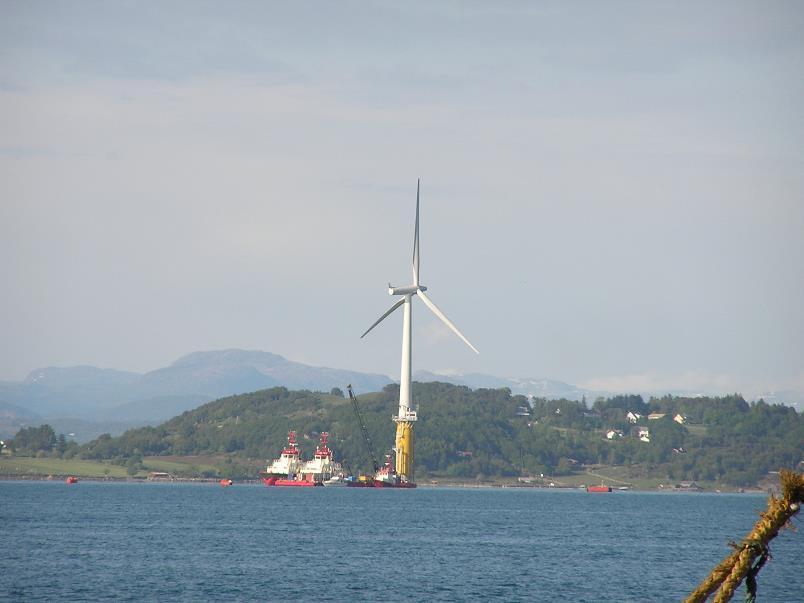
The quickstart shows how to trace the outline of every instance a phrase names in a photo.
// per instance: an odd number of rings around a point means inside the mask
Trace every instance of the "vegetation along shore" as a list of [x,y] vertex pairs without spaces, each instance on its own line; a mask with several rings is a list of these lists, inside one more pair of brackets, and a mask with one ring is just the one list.
[[[513,396],[508,389],[474,389],[442,383],[415,383],[413,393],[422,410],[417,431],[416,473],[422,485],[479,485],[569,487],[598,483],[629,489],[723,489],[764,488],[775,482],[774,472],[783,467],[795,468],[801,462],[804,422],[794,408],[757,401],[749,404],[738,394],[720,397],[666,397],[644,400],[639,396],[600,397],[592,403]],[[299,432],[302,451],[309,457],[321,431],[328,431],[333,452],[354,472],[369,470],[370,461],[349,402],[337,388],[328,393],[273,388],[215,400],[157,426],[130,430],[117,438],[105,435],[81,446],[46,425],[21,429],[11,441],[6,442],[0,460],[0,475],[13,478],[55,475],[76,475],[101,479],[144,479],[154,474],[166,474],[174,478],[215,478],[254,479],[266,459],[276,457],[290,428]],[[380,392],[360,396],[364,420],[375,442],[392,441],[392,426],[386,418],[394,412],[398,397],[398,385],[389,385]]]

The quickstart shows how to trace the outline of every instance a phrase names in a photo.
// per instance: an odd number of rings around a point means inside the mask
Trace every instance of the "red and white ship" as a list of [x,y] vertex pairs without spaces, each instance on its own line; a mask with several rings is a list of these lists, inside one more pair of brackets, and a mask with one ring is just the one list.
[[320,442],[315,451],[312,459],[306,462],[302,461],[299,449],[296,442],[296,431],[291,431],[288,436],[288,444],[283,450],[279,459],[274,460],[262,474],[264,485],[279,486],[312,487],[323,485],[334,477],[339,476],[343,478],[342,470],[340,464],[333,461],[333,455],[328,446],[328,432],[321,433]]
[[295,431],[288,432],[288,443],[283,449],[279,458],[274,460],[267,466],[266,470],[260,473],[262,479],[265,485],[270,486],[276,485],[277,480],[286,481],[290,479],[294,479],[298,473],[301,466],[300,451],[297,445]]
[[311,482],[317,485],[321,485],[326,482],[337,476],[343,477],[342,467],[339,463],[334,462],[332,450],[328,446],[328,432],[322,432],[320,435],[320,441],[311,460],[304,463],[300,471],[300,478],[304,481]]

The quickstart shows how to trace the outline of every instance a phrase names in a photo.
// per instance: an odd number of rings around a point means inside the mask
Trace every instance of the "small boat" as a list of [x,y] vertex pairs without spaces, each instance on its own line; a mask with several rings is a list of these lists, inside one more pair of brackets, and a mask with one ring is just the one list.
[[339,487],[346,486],[347,484],[348,477],[344,476],[341,474],[337,474],[322,482],[324,486],[331,487]]
[[608,493],[612,492],[612,487],[605,485],[601,485],[597,486],[588,486],[585,490],[589,493]]
[[233,486],[233,481],[230,479],[221,479],[219,483],[223,487]]
[[65,481],[66,484],[75,484],[79,481],[77,477],[73,476],[68,476]]

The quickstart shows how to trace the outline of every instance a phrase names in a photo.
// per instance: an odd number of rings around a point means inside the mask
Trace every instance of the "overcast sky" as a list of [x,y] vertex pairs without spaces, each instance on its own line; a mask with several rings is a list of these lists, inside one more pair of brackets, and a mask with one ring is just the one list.
[[601,389],[665,387],[747,392],[804,387],[804,6],[801,2],[583,3],[160,2],[3,2],[0,15],[0,379],[20,379],[39,366],[85,364],[140,371],[161,367],[190,351],[234,347],[265,350],[311,364],[384,373],[399,378],[401,312],[360,340],[359,335],[392,303],[385,286],[409,284],[416,182],[421,177],[421,274],[430,296],[482,353],[476,357],[417,301],[414,306],[414,369],[553,378]]

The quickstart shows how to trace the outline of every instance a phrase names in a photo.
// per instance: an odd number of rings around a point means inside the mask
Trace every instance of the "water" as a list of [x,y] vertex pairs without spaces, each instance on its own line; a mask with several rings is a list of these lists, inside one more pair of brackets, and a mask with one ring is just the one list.
[[[82,482],[74,486],[51,482],[0,482],[0,601],[203,601],[207,600],[346,601],[679,601],[729,552],[726,542],[744,537],[767,502],[764,496],[738,495],[633,493],[589,494],[579,491],[504,489],[428,489],[406,490],[273,488],[239,485],[225,489],[212,484],[142,484]],[[774,556],[759,576],[759,602],[804,601],[804,575],[799,564],[804,548],[804,534],[784,530],[772,546]]]

